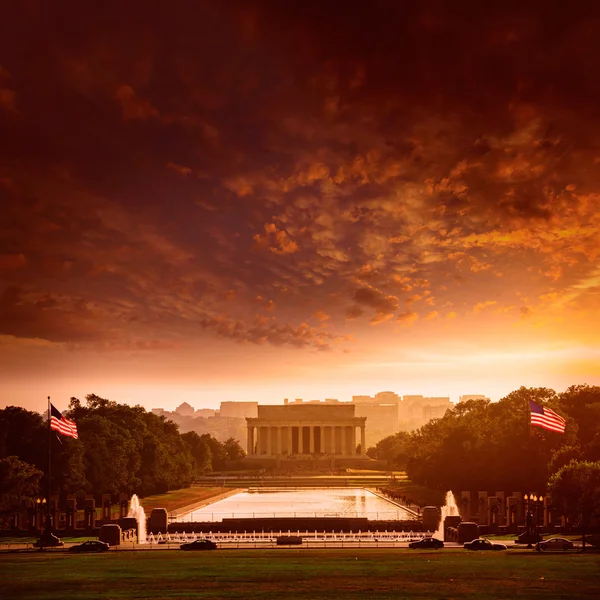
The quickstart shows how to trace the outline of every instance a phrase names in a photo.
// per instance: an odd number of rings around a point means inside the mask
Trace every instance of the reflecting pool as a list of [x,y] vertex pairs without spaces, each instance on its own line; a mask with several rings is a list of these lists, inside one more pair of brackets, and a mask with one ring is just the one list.
[[178,517],[177,522],[216,522],[226,518],[293,517],[360,517],[372,520],[411,519],[415,517],[411,513],[383,497],[363,488],[359,488],[279,489],[270,488],[244,491],[231,496]]

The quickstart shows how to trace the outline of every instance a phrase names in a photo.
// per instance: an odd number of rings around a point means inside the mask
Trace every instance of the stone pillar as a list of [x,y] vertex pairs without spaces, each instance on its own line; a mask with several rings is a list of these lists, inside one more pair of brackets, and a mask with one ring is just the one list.
[[107,521],[111,520],[111,510],[112,498],[110,494],[102,494],[101,498],[102,508],[102,520]]
[[478,491],[478,524],[483,525],[488,525],[488,512],[487,510],[488,496],[487,492],[483,491]]
[[66,503],[66,516],[67,514],[66,525],[67,529],[75,529],[76,525],[77,507],[77,501],[75,497],[68,497]]
[[298,454],[302,455],[304,453],[303,440],[303,428],[300,424],[298,427]]
[[273,454],[272,449],[272,428],[270,424],[266,429],[267,435],[267,455],[270,456]]
[[499,526],[503,526],[507,525],[506,510],[506,495],[504,491],[495,492],[495,494],[498,499],[498,522],[497,520]]
[[341,441],[341,455],[344,456],[347,454],[346,444],[346,429],[345,425],[340,427]]
[[252,433],[252,429],[249,425],[247,428],[247,452],[248,456],[253,454]]
[[283,453],[282,438],[283,440],[282,431],[282,427],[280,426],[278,427],[277,428],[277,434],[278,446],[277,450],[279,455],[282,455]]
[[314,425],[309,425],[309,451],[311,455],[314,454],[315,450],[314,429]]
[[543,500],[543,527],[545,531],[549,531],[549,528],[552,524],[552,513],[551,508],[552,510],[551,498],[547,495]]
[[95,499],[91,496],[86,496],[84,503],[84,529],[93,529],[95,526],[96,517],[95,519]]
[[361,426],[361,455],[364,455],[366,452],[366,430],[365,425]]

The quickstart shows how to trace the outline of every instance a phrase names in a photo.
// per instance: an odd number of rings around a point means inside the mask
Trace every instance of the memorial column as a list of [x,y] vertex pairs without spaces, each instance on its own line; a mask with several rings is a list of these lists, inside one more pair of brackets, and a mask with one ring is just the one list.
[[314,425],[309,425],[309,451],[311,455],[314,454],[315,450],[314,431]]
[[271,425],[270,425],[266,427],[267,439],[267,455],[270,456],[272,455],[272,429]]
[[298,452],[301,456],[304,452],[303,443],[303,429],[302,425],[298,425]]
[[248,425],[247,430],[247,454],[250,455],[252,454],[252,427]]

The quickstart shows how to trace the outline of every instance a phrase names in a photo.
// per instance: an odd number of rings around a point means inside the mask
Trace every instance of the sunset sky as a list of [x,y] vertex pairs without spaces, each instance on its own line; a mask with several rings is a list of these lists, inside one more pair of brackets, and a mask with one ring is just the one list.
[[94,393],[122,402],[173,408],[185,400],[196,407],[217,407],[221,400],[282,401],[284,397],[349,399],[383,390],[430,395],[486,394],[496,400],[521,385],[563,388],[576,383],[600,384],[600,5],[590,2],[403,2],[392,0],[346,3],[323,0],[104,1],[91,10],[86,2],[27,0],[3,6],[0,36],[0,407],[15,404],[42,411],[48,394],[61,410],[71,397]]

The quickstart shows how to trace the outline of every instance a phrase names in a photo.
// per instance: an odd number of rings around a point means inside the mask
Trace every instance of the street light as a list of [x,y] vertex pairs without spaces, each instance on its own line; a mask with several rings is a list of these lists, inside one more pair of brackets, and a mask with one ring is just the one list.
[[[535,538],[536,542],[539,541],[539,506],[542,501],[543,503],[543,496],[530,493],[523,496],[526,503],[526,525],[527,539],[528,543],[527,548],[532,548],[531,541],[535,532]],[[534,521],[532,507],[532,502],[536,512],[535,517],[535,524]]]
[[525,494],[524,499],[526,503],[526,526],[527,548],[532,548],[531,539],[532,539],[533,515],[531,511],[531,501],[533,501],[533,494]]

